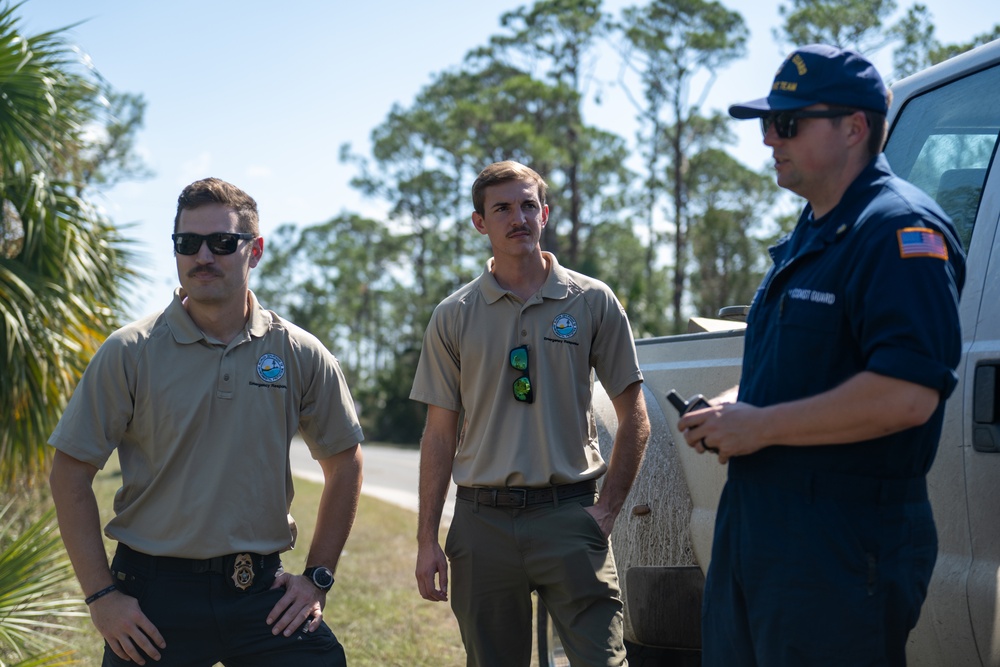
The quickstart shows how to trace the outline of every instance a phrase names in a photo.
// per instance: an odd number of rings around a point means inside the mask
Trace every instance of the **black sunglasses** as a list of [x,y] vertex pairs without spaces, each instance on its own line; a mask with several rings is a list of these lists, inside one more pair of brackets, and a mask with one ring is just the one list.
[[854,114],[857,110],[839,109],[822,110],[806,111],[802,110],[778,112],[769,114],[760,118],[762,133],[766,138],[769,128],[773,125],[779,138],[790,139],[797,135],[797,120],[809,118],[834,118],[848,116]]
[[522,372],[522,376],[515,380],[513,384],[513,394],[515,399],[520,402],[533,403],[533,394],[531,382],[528,373],[528,345],[522,345],[511,350],[509,354],[509,362],[511,367]]
[[210,251],[215,255],[226,255],[234,253],[237,249],[240,240],[247,240],[255,238],[255,234],[247,233],[215,233],[207,235],[202,235],[191,233],[174,233],[172,237],[175,253],[183,255],[193,255],[199,252],[203,242],[207,243]]

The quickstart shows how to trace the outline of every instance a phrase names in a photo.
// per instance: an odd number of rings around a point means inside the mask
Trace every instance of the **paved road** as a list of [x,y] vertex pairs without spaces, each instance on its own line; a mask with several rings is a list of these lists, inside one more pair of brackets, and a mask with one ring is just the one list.
[[[409,510],[416,512],[418,507],[417,485],[418,479],[419,451],[415,449],[391,447],[364,443],[362,447],[364,458],[364,477],[362,493],[387,501]],[[318,463],[312,458],[304,441],[297,437],[293,440],[290,451],[293,475],[318,482],[323,482],[322,471]],[[453,514],[455,487],[452,483],[448,493],[448,500],[443,510],[442,525],[449,523]]]

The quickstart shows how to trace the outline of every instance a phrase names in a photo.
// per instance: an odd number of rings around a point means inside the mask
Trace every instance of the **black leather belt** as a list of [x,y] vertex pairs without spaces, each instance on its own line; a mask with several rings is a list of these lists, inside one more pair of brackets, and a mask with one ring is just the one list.
[[587,480],[582,482],[548,487],[534,488],[504,487],[458,487],[456,497],[461,500],[476,502],[483,505],[494,507],[523,508],[530,506],[557,502],[559,500],[579,497],[594,494],[597,490],[596,480]]
[[237,559],[249,560],[249,564],[257,571],[263,571],[276,567],[281,564],[280,556],[277,552],[265,555],[253,553],[223,555],[207,559],[192,559],[176,557],[148,555],[134,550],[122,543],[118,543],[117,552],[125,561],[139,566],[167,572],[232,574],[237,567]]

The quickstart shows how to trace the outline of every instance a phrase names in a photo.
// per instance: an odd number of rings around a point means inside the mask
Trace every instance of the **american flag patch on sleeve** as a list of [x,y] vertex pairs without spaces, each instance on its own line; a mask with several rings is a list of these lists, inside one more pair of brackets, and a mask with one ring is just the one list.
[[927,228],[904,228],[897,231],[900,255],[901,258],[932,257],[944,260],[948,260],[948,250],[943,236],[940,232]]

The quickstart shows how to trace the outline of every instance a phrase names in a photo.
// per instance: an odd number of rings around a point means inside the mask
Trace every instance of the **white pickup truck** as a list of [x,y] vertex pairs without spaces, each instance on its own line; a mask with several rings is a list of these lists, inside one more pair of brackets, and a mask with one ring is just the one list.
[[[907,654],[910,665],[950,667],[1000,665],[1000,319],[1000,161],[997,157],[1000,131],[1000,39],[892,85],[894,99],[889,113],[890,135],[885,151],[895,172],[933,195],[955,222],[968,254],[967,277],[960,307],[963,343],[958,386],[948,401],[939,451],[929,477],[929,491],[939,532],[939,557],[920,620],[910,637]],[[713,330],[636,342],[654,434],[642,470],[611,537],[626,599],[626,629],[632,667],[656,664],[698,664],[701,592],[710,556],[715,512],[727,470],[713,455],[700,455],[686,445],[676,429],[677,413],[665,397],[672,388],[686,398],[701,393],[709,398],[738,383],[743,345],[742,324],[691,320]],[[597,401],[602,429],[602,447],[609,448],[616,420],[605,395]],[[670,647],[670,653],[643,647]]]

